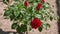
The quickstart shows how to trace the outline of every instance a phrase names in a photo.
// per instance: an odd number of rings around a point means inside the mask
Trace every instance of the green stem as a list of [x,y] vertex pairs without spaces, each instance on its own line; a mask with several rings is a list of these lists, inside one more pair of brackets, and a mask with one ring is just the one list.
[[[28,23],[27,24],[27,32],[25,33],[29,34],[29,30]],[[26,6],[26,10],[27,12],[27,8]]]

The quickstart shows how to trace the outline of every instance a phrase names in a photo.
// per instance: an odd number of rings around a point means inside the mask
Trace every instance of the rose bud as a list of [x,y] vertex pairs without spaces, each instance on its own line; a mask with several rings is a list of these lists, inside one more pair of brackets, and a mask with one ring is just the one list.
[[42,0],[42,3],[45,3],[46,1],[47,0]]
[[26,8],[29,4],[30,3],[26,0],[25,2],[24,0],[24,6],[26,6]]
[[42,4],[38,3],[36,7],[37,10],[40,10],[42,8]]

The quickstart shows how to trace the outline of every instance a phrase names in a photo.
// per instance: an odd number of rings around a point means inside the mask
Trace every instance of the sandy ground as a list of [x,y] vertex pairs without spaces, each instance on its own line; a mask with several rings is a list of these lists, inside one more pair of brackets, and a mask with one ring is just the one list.
[[[6,7],[5,6],[1,1],[0,3],[0,29],[2,29],[2,31],[6,32],[10,31],[15,32],[15,30],[12,30],[11,27],[12,22],[8,19],[4,19],[3,13],[4,15],[4,10],[2,10]],[[40,32],[37,30],[33,30],[28,33],[31,34],[58,34],[58,27],[57,22],[53,20],[53,21],[48,23],[51,25],[50,29],[46,31],[46,30],[43,29],[42,32]],[[57,11],[56,6],[56,0],[46,0],[52,5],[50,6],[54,5],[54,7],[52,7],[55,12]],[[0,31],[0,34],[8,34],[6,33],[1,33]]]

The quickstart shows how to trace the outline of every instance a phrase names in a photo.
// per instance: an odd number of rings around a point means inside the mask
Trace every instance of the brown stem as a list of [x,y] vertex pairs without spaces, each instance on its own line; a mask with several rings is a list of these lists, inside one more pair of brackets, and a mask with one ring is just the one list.
[[27,24],[27,34],[29,34],[29,26]]

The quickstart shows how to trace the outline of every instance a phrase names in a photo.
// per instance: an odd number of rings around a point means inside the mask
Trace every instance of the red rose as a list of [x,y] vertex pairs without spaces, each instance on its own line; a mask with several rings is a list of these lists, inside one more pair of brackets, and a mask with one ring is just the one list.
[[38,3],[36,7],[37,11],[38,10],[42,8],[42,4]]
[[42,0],[42,3],[45,3],[46,1],[47,0]]
[[40,27],[41,26],[41,22],[38,18],[34,18],[31,22],[31,24],[30,22],[31,27],[35,29]]
[[29,4],[27,0],[24,1],[24,6],[26,6],[26,8]]

